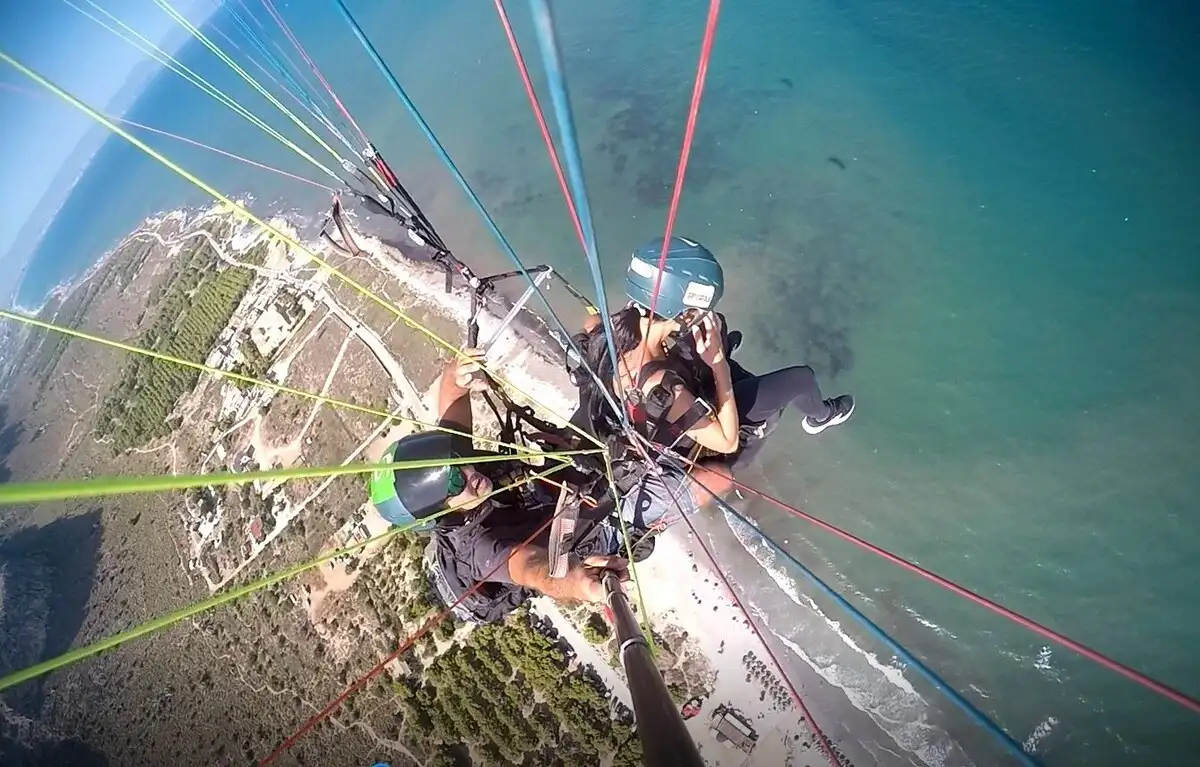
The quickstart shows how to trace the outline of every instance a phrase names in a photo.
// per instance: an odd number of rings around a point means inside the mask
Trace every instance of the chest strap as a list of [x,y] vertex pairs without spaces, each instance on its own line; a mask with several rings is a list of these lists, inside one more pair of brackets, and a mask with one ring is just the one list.
[[[640,433],[652,442],[671,448],[676,447],[688,431],[712,414],[712,407],[697,395],[685,413],[674,421],[668,421],[667,417],[676,399],[675,389],[679,387],[686,387],[686,383],[676,368],[676,363],[669,359],[653,360],[642,367],[636,379],[636,388],[629,392],[627,410],[631,420]],[[648,392],[643,392],[643,388],[650,377],[661,371],[663,379]]]

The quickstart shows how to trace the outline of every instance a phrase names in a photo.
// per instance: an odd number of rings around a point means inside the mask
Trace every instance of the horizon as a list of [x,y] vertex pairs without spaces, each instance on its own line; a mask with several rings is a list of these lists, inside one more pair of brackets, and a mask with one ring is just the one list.
[[[0,78],[0,104],[16,118],[0,126],[0,155],[12,180],[0,195],[0,205],[9,213],[0,224],[0,304],[14,307],[36,251],[99,153],[112,135],[105,127],[60,100],[11,67]],[[12,6],[0,10],[0,48],[90,106],[110,115],[123,116],[167,68],[71,8],[66,2],[53,1],[34,14],[17,12]],[[191,35],[152,5],[135,0],[117,0],[106,9],[174,56],[191,40]],[[197,0],[184,0],[178,10],[199,26],[217,10],[217,6]]]

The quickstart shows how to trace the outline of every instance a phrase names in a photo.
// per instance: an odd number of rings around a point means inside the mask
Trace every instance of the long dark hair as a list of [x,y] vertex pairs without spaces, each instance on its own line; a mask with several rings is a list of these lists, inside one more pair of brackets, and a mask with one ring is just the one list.
[[[606,336],[602,325],[598,324],[585,335],[583,350],[586,363],[598,376],[610,393],[615,393],[613,382],[616,376],[608,349]],[[636,306],[629,306],[610,316],[618,360],[623,355],[637,348],[643,340],[641,328],[641,312]]]

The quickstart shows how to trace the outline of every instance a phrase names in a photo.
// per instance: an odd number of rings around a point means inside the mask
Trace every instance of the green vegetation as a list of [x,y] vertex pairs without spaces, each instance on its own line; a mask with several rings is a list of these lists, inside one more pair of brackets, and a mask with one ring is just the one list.
[[[244,361],[235,365],[231,371],[241,375],[262,380],[266,375],[270,367],[271,361],[260,353],[256,345],[248,340],[243,340],[239,348]],[[250,384],[238,381],[234,384],[242,388],[250,388]]]
[[[614,767],[641,765],[641,749],[636,737],[628,745],[629,729],[611,721],[609,695],[588,670],[570,670],[571,658],[524,607],[502,624],[478,627],[463,633],[461,623],[449,618],[399,658],[408,667],[405,678],[379,688],[399,704],[402,741],[433,759],[430,764],[565,765],[598,764],[612,755]],[[363,613],[368,624],[376,621],[395,637],[384,646],[391,650],[443,609],[428,584],[420,559],[428,537],[401,534],[360,574],[358,595],[366,604]]]
[[304,315],[304,310],[298,295],[291,293],[286,293],[277,300],[276,305],[282,316],[290,323],[294,324],[300,321]]
[[[179,253],[173,273],[154,291],[152,302],[153,319],[137,341],[138,345],[169,355],[198,362],[205,360],[252,282],[254,275],[248,268],[223,266],[206,239],[197,237],[191,245]],[[112,438],[112,447],[117,453],[170,433],[172,426],[168,420],[177,400],[195,386],[199,376],[196,370],[139,356],[135,356],[100,408],[98,426],[101,435]],[[254,263],[262,263],[266,245],[259,245],[242,259]]]
[[[156,244],[152,239],[138,239],[127,243],[115,253],[84,283],[78,286],[68,296],[51,298],[37,316],[40,320],[71,328],[79,328],[96,299],[112,286],[122,287],[129,284],[141,268]],[[38,393],[42,392],[53,378],[53,374],[71,341],[69,337],[49,331],[32,330],[17,358],[25,361],[25,369],[38,384]]]
[[592,764],[617,751],[614,764],[622,767],[641,763],[640,746],[635,739],[623,746],[629,731],[612,725],[607,695],[595,680],[580,670],[568,671],[569,659],[563,649],[538,629],[531,614],[522,608],[503,625],[475,628],[465,645],[454,645],[424,669],[423,681],[415,677],[395,688],[408,738],[432,751],[451,744],[468,744],[477,764],[567,765]]
[[610,628],[601,615],[597,613],[591,613],[587,619],[583,624],[581,631],[584,638],[591,644],[601,644],[607,641],[611,634]]

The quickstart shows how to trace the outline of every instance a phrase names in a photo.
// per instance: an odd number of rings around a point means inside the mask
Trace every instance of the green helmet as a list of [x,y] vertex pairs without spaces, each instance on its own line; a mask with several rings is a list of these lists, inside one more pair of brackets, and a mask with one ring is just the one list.
[[[723,270],[709,249],[696,242],[680,237],[672,236],[663,266],[655,311],[657,315],[674,318],[690,308],[713,309],[723,294]],[[626,274],[626,295],[635,303],[648,309],[652,305],[662,241],[656,239],[645,244],[635,250]]]
[[[396,525],[406,525],[425,518],[445,508],[447,499],[462,491],[464,482],[461,466],[453,465],[441,465],[428,468],[410,469],[385,467],[377,469],[371,473],[369,480],[370,500],[384,519]],[[424,432],[409,435],[394,443],[385,452],[380,462],[402,462],[416,460],[446,460],[456,456],[453,437],[445,432]]]

